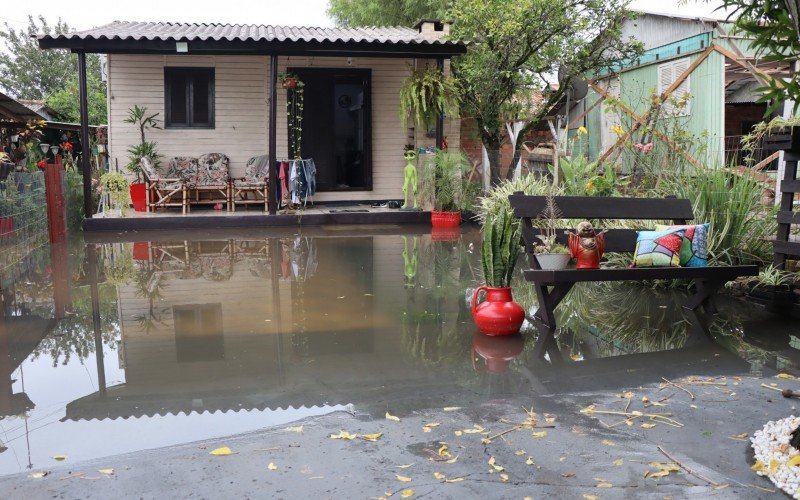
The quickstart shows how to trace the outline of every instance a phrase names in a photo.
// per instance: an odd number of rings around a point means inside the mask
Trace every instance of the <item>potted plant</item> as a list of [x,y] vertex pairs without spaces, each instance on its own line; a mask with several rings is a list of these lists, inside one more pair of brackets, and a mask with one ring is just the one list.
[[426,131],[433,125],[440,114],[454,116],[458,115],[460,100],[460,89],[457,81],[454,77],[444,74],[436,68],[426,68],[425,70],[415,71],[405,80],[400,91],[400,117],[404,129],[410,117],[415,125],[424,127]]
[[785,271],[770,265],[760,271],[759,275],[740,279],[741,284],[744,286],[745,292],[748,298],[757,303],[790,307],[794,300],[795,295],[793,290],[795,285],[794,273]]
[[564,245],[557,243],[556,236],[558,222],[563,216],[552,194],[547,194],[545,207],[539,215],[536,220],[540,225],[540,234],[537,238],[540,243],[534,246],[536,259],[541,269],[548,270],[557,270],[566,268],[569,263],[571,258],[568,250]]
[[479,189],[478,185],[470,181],[468,177],[471,167],[468,159],[463,152],[439,150],[423,162],[423,170],[420,185],[421,198],[426,201],[432,207],[431,220],[433,229],[457,229],[462,220],[461,213],[472,208]]
[[281,82],[282,87],[285,89],[294,89],[298,86],[299,79],[296,75],[290,72],[285,72],[278,75],[278,77]]
[[161,156],[156,152],[156,142],[146,140],[146,131],[150,129],[160,129],[156,118],[159,113],[147,114],[147,108],[136,105],[128,110],[128,117],[123,121],[134,125],[138,128],[140,136],[140,142],[127,149],[129,161],[125,168],[136,176],[136,182],[129,184],[129,195],[136,211],[146,211],[146,185],[143,181],[143,175],[140,161],[147,156],[157,167]]
[[102,175],[100,179],[104,192],[109,195],[112,204],[115,208],[120,210],[121,215],[125,217],[128,205],[131,201],[130,194],[130,186],[127,180],[122,174],[114,172],[109,172]]
[[[511,283],[520,248],[520,221],[514,217],[510,206],[499,205],[496,210],[482,215],[483,220],[481,258],[485,285],[475,289],[472,296],[471,308],[474,320],[480,331],[488,335],[512,335],[518,333],[525,318],[524,309],[512,299]],[[484,303],[478,303],[481,292],[485,292],[486,296]]]

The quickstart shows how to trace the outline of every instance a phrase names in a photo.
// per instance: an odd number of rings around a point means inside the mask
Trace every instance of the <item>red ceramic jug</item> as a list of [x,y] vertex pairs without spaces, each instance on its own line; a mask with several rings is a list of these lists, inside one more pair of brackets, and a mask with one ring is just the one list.
[[[493,287],[481,286],[475,290],[472,299],[472,312],[474,320],[480,331],[485,334],[497,336],[502,335],[510,335],[518,333],[525,318],[525,313],[522,307],[512,300],[511,287]],[[483,291],[487,294],[484,302],[478,305],[479,294]]]
[[[493,373],[502,373],[507,371],[509,363],[518,356],[524,350],[524,339],[520,336],[491,337],[476,332],[473,337],[472,350],[472,362],[474,371],[487,371]],[[477,365],[478,357],[484,360],[484,368]]]

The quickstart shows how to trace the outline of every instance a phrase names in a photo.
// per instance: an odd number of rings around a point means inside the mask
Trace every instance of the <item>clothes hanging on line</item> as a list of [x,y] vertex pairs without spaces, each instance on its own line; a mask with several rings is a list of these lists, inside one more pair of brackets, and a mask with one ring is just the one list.
[[313,159],[295,159],[293,160],[283,160],[276,162],[277,177],[281,180],[278,184],[278,198],[280,199],[282,208],[290,203],[296,205],[303,204],[304,206],[308,203],[310,196],[312,199],[316,191],[316,167]]

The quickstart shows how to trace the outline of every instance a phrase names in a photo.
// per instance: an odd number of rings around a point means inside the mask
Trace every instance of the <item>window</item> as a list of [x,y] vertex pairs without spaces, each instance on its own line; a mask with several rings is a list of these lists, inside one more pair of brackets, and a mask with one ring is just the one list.
[[164,72],[165,90],[165,128],[214,128],[214,85],[215,75],[214,68],[183,68],[167,67]]
[[[662,107],[662,114],[669,116],[687,116],[691,113],[690,90],[690,82],[691,76],[687,76],[671,94],[667,98]],[[658,91],[660,95],[670,88],[679,77],[689,68],[690,64],[689,58],[683,58],[662,64],[658,66]]]

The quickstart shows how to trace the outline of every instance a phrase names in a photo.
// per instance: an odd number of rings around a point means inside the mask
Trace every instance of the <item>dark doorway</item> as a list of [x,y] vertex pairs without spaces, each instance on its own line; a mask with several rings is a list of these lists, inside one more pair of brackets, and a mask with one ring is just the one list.
[[367,69],[331,68],[292,68],[288,71],[297,75],[304,85],[303,127],[301,143],[302,157],[315,160],[317,191],[372,190],[371,138],[371,95],[370,91],[371,71]]

